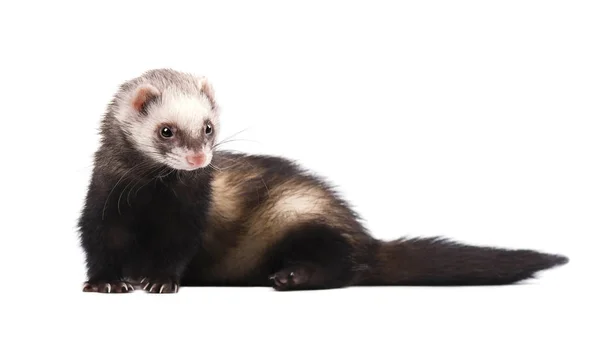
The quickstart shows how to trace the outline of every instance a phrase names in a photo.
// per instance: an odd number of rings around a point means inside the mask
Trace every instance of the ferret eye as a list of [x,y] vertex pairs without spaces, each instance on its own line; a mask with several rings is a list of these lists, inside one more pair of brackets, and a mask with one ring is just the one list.
[[212,124],[207,124],[205,128],[205,133],[208,135],[212,134],[213,130],[212,126],[210,125]]
[[165,138],[169,138],[173,137],[173,133],[171,129],[167,127],[163,127],[160,131],[160,135]]

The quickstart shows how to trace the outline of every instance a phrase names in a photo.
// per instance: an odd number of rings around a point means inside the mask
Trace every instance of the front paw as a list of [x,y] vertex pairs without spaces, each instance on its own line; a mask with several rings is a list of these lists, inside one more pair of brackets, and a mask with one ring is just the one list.
[[161,279],[143,278],[140,282],[142,289],[150,293],[177,293],[179,289],[179,283],[170,279]]
[[128,293],[134,291],[134,287],[130,283],[123,281],[118,280],[116,281],[89,281],[85,282],[83,288],[83,292],[111,293]]

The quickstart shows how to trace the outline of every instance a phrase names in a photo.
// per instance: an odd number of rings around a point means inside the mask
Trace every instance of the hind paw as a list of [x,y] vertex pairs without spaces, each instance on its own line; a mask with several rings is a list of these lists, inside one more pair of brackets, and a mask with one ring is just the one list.
[[122,281],[105,281],[91,282],[89,281],[84,283],[83,292],[111,293],[128,293],[134,291],[134,287],[130,283]]
[[311,274],[306,267],[295,266],[289,268],[283,269],[274,274],[269,277],[274,289],[278,291],[282,291],[300,289],[304,288],[308,284]]

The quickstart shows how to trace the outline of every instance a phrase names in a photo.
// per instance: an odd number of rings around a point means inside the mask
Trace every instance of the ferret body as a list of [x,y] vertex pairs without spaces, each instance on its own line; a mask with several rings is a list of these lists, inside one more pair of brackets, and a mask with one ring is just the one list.
[[337,288],[355,285],[480,285],[509,284],[533,277],[536,272],[566,263],[567,257],[533,251],[471,246],[439,238],[409,238],[386,242],[373,238],[363,225],[361,219],[325,180],[312,174],[297,164],[280,157],[243,154],[218,150],[219,112],[212,87],[205,78],[168,69],[155,69],[122,84],[109,105],[101,127],[102,143],[95,155],[94,169],[79,222],[81,244],[85,251],[88,279],[84,285],[84,292],[131,292],[136,284],[151,293],[176,293],[180,286],[270,286],[281,291]]

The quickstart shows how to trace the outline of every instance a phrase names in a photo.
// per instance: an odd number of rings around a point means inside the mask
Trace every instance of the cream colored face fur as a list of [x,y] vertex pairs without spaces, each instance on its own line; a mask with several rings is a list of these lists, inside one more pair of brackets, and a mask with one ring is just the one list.
[[[132,91],[122,97],[116,116],[138,150],[145,154],[153,160],[177,170],[193,170],[208,166],[212,159],[212,148],[216,139],[219,126],[218,114],[214,106],[214,100],[212,88],[205,78],[197,78],[196,91],[190,89],[190,85],[184,91],[176,85],[158,86],[150,82],[142,82]],[[167,128],[174,136],[167,138],[161,134],[162,128]],[[202,162],[191,164],[189,158],[203,158]]]

